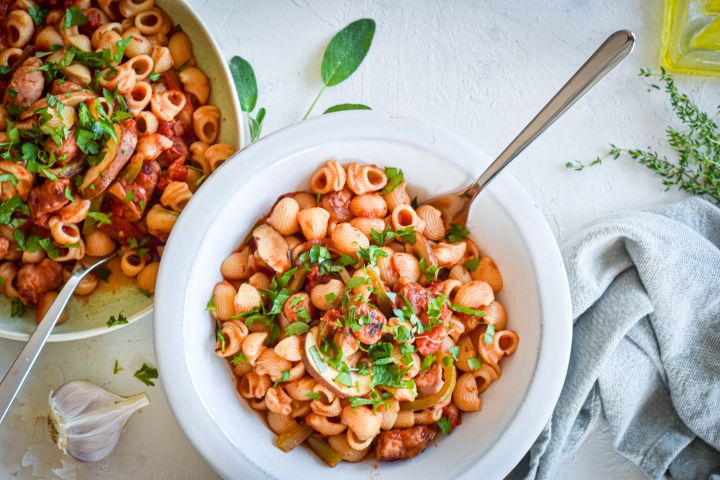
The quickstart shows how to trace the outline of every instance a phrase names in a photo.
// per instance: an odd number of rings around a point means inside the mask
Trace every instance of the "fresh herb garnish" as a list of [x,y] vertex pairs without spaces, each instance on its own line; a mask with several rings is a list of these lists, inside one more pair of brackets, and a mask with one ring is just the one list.
[[421,368],[422,370],[426,370],[432,367],[432,366],[436,361],[436,356],[433,354],[431,354],[425,357],[424,357],[421,363]]
[[310,392],[306,392],[304,396],[313,400],[320,400],[321,398],[320,394],[316,392],[312,391]]
[[152,380],[159,378],[157,369],[148,365],[145,363],[143,363],[142,367],[134,373],[134,377],[135,377],[141,381],[146,385],[151,386],[155,386],[155,384]]
[[303,120],[308,118],[320,97],[327,87],[332,87],[342,82],[352,75],[360,65],[369,51],[376,28],[375,20],[369,19],[361,19],[351,23],[336,34],[327,45],[323,56],[321,68],[321,77],[323,86],[304,115]]
[[449,242],[454,243],[461,241],[469,235],[468,229],[464,226],[457,224],[451,224],[450,228],[447,233],[446,237]]
[[478,317],[483,317],[487,314],[483,311],[451,303],[449,305],[450,309],[456,312]]
[[220,350],[223,354],[224,353],[226,346],[226,342],[225,337],[220,328],[216,328],[216,335],[217,341],[220,345]]
[[438,427],[445,435],[449,435],[452,431],[453,429],[451,421],[446,417],[441,417],[437,422]]
[[404,182],[404,174],[402,170],[398,168],[392,167],[386,167],[385,171],[387,179],[387,183],[385,187],[378,193],[383,194],[388,194],[395,190],[395,188]]
[[290,336],[299,336],[304,334],[310,330],[308,324],[302,321],[301,321],[291,323],[286,327],[285,331],[285,335]]
[[381,233],[374,229],[371,229],[370,238],[376,245],[383,246],[385,243],[394,239],[398,239],[403,242],[413,245],[416,243],[416,234],[414,230],[414,226],[402,227],[393,232],[389,224]]
[[717,159],[720,158],[720,129],[715,120],[716,115],[703,111],[685,94],[678,90],[672,77],[663,69],[657,74],[647,69],[641,69],[640,77],[657,77],[662,85],[651,84],[652,89],[662,89],[669,95],[671,107],[683,128],[668,126],[665,130],[669,146],[677,153],[677,161],[672,161],[652,149],[625,149],[610,143],[609,152],[603,157],[598,157],[589,163],[585,163],[578,161],[566,163],[566,167],[578,171],[583,170],[587,167],[601,164],[605,158],[617,159],[621,155],[626,155],[659,175],[666,190],[675,187],[690,194],[704,196],[720,206],[720,166]]
[[313,245],[311,248],[302,253],[298,257],[298,262],[308,271],[312,271],[314,266],[318,266],[318,275],[325,275],[341,271],[344,268],[333,263],[331,254],[327,247],[320,245]]
[[464,267],[470,272],[473,272],[478,266],[480,262],[480,258],[474,258],[464,263]]
[[290,371],[288,370],[284,370],[281,374],[281,376],[274,382],[273,387],[277,387],[280,383],[285,382],[289,379],[290,375]]
[[337,383],[343,385],[347,387],[351,387],[352,385],[352,377],[349,372],[341,372],[336,376],[335,380]]
[[127,318],[124,316],[123,312],[121,312],[116,316],[111,316],[109,320],[107,321],[107,325],[108,327],[112,327],[118,325],[127,324],[128,322]]
[[26,313],[27,309],[25,305],[21,301],[17,299],[13,299],[11,303],[11,317],[22,317]]
[[482,359],[477,357],[472,357],[467,360],[468,366],[471,370],[477,370],[481,368],[482,366]]
[[116,374],[123,370],[120,366],[118,360],[116,359],[114,363],[113,370],[113,374]]
[[148,79],[152,82],[156,82],[160,77],[160,73],[156,72],[149,74]]
[[449,348],[449,352],[452,357],[456,362],[458,359],[460,348],[460,347],[456,345]]
[[36,25],[41,25],[44,23],[47,13],[47,9],[42,6],[38,6],[32,3],[28,3],[27,11],[33,20]]
[[425,258],[421,258],[419,264],[421,271],[424,275],[427,282],[430,282],[438,278],[439,273],[442,268],[441,266],[436,266],[431,263],[428,263]]
[[247,361],[247,356],[243,353],[239,353],[230,361],[232,365],[237,365]]
[[88,217],[96,221],[100,224],[112,224],[112,222],[107,214],[101,212],[91,211],[87,213],[87,217]]
[[79,26],[84,25],[88,23],[88,17],[77,7],[74,6],[67,9],[66,12],[63,25],[65,29],[69,28],[73,26]]
[[388,253],[378,246],[374,245],[370,245],[366,248],[360,248],[358,252],[358,256],[366,262],[368,266],[372,267],[376,264],[378,257],[388,257]]

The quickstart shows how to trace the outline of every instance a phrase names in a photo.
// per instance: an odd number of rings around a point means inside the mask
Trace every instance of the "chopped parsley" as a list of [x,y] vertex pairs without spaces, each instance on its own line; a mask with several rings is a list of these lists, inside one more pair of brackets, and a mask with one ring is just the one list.
[[69,186],[66,186],[63,193],[64,193],[65,198],[69,200],[70,202],[74,202],[75,200],[73,196]]
[[483,317],[487,314],[483,311],[474,309],[456,304],[450,303],[450,309],[456,312],[478,317]]
[[311,356],[317,370],[322,373],[327,370],[327,366],[316,346],[313,345],[309,350]]
[[352,377],[350,373],[348,372],[341,372],[336,376],[335,381],[336,383],[343,385],[347,387],[351,387],[352,385]]
[[18,299],[14,299],[11,303],[11,317],[21,317],[27,312],[27,307]]
[[421,369],[423,370],[427,370],[432,367],[432,365],[436,363],[436,356],[433,354],[431,354],[425,357],[424,357],[421,363]]
[[77,7],[74,6],[67,9],[66,12],[63,25],[65,29],[69,28],[73,26],[79,26],[84,25],[88,23],[88,17]]
[[155,384],[152,380],[159,378],[157,369],[148,365],[145,363],[143,363],[142,367],[134,373],[134,377],[135,377],[141,381],[146,385],[151,386],[155,386]]
[[240,353],[234,357],[231,361],[232,366],[233,365],[237,365],[247,361],[247,357],[244,353]]
[[477,370],[481,368],[482,366],[482,359],[477,357],[472,357],[467,360],[468,366],[471,370]]
[[217,341],[220,345],[220,350],[223,354],[225,352],[226,344],[225,336],[222,333],[221,329],[217,327],[216,331],[216,335]]
[[449,352],[453,359],[456,361],[458,360],[459,350],[460,352],[460,347],[456,345],[449,348]]
[[320,245],[313,245],[312,247],[298,256],[298,262],[308,271],[312,271],[314,266],[318,266],[318,275],[325,275],[341,271],[343,267],[333,263],[331,254],[327,247]]
[[356,276],[351,278],[350,279],[346,284],[346,290],[350,290],[357,287],[371,283],[369,282],[371,281],[367,278],[362,276]]
[[396,187],[403,183],[404,179],[404,175],[402,170],[398,168],[392,167],[386,167],[385,171],[387,178],[387,184],[380,192],[380,194],[388,194],[395,190]]
[[366,248],[360,248],[358,252],[359,257],[362,259],[371,267],[375,266],[376,262],[379,257],[388,257],[388,253],[378,246],[374,245],[370,245]]
[[281,374],[281,376],[274,382],[273,386],[275,387],[279,384],[288,380],[290,376],[290,370],[284,370]]
[[107,322],[107,327],[111,327],[119,325],[127,324],[128,322],[127,318],[124,316],[123,312],[121,312],[116,316],[111,316],[109,320]]
[[469,230],[465,226],[457,224],[451,224],[450,228],[447,233],[446,237],[449,242],[454,243],[461,241],[469,235]]
[[116,374],[123,370],[119,365],[119,363],[117,359],[116,359],[114,363],[113,370],[113,374]]
[[149,74],[149,77],[148,77],[151,82],[156,82],[160,77],[160,73],[156,72]]
[[309,328],[308,324],[302,321],[298,321],[289,324],[285,330],[285,335],[290,336],[299,336],[304,334],[308,332]]
[[430,282],[437,279],[439,274],[442,267],[433,265],[432,263],[428,263],[425,258],[421,258],[419,264],[421,271],[424,275],[427,282]]
[[135,191],[133,190],[128,190],[125,195],[124,202],[125,204],[132,202],[135,197]]
[[321,398],[320,394],[316,392],[312,391],[310,392],[306,392],[304,396],[313,400],[320,400]]
[[13,185],[18,185],[19,181],[14,175],[9,173],[4,173],[6,174],[0,174],[0,182],[9,182]]
[[372,228],[370,235],[371,239],[376,245],[381,246],[387,242],[397,238],[401,241],[413,245],[416,243],[416,234],[413,226],[402,227],[393,232],[389,224],[381,233]]
[[448,435],[452,432],[453,428],[451,421],[446,417],[442,417],[437,421],[437,425],[440,430],[446,435]]
[[478,267],[480,260],[480,258],[474,258],[464,263],[464,267],[470,272],[472,272]]
[[41,25],[44,23],[47,13],[47,9],[42,6],[38,6],[32,3],[28,3],[27,11],[33,20],[36,25]]
[[95,211],[91,211],[87,213],[87,217],[88,217],[96,221],[100,224],[112,224],[112,222],[107,214],[105,213]]

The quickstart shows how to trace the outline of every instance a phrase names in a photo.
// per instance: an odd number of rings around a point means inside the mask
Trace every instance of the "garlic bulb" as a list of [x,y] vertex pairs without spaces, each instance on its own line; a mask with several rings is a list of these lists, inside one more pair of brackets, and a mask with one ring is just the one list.
[[142,393],[126,398],[114,394],[92,383],[85,381],[73,381],[60,386],[57,390],[50,392],[49,400],[50,410],[48,421],[51,438],[62,451],[83,462],[95,462],[101,460],[110,454],[118,442],[122,429],[129,418],[134,412],[150,403],[146,394]]

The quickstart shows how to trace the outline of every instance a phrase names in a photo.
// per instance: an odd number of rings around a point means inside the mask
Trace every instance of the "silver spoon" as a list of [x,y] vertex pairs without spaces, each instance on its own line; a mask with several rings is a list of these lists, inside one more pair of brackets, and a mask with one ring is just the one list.
[[462,190],[434,198],[424,203],[434,207],[441,211],[447,229],[452,224],[465,225],[470,207],[474,199],[493,179],[505,167],[549,126],[610,71],[632,52],[636,37],[631,31],[622,30],[612,34],[579,69],[572,77],[480,176],[473,184]]
[[52,330],[61,316],[73,293],[83,278],[95,268],[105,263],[116,255],[101,258],[88,266],[80,266],[74,270],[43,318],[14,362],[0,384],[0,423],[2,422],[14,401]]

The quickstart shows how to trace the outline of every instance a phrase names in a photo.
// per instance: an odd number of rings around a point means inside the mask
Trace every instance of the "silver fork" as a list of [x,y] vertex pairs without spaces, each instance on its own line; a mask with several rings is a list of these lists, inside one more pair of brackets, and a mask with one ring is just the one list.
[[471,204],[476,197],[495,177],[506,166],[547,128],[611,70],[632,52],[636,38],[631,31],[622,30],[612,34],[580,68],[572,77],[480,176],[476,181],[465,189],[428,200],[425,204],[430,205],[441,211],[447,229],[452,224],[465,225]]
[[74,270],[43,318],[8,371],[0,384],[0,423],[2,422],[16,397],[47,340],[53,328],[59,320],[73,293],[84,277],[94,269],[110,260],[115,254],[102,258],[87,266],[80,266]]

